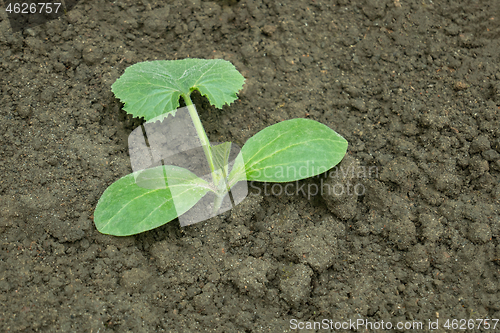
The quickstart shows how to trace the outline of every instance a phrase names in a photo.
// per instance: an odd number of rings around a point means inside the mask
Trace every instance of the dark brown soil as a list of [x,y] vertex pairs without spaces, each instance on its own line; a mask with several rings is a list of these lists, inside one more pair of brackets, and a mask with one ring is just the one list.
[[[341,323],[361,319],[374,323],[391,322],[394,331],[397,323],[424,323],[419,332],[430,332],[428,322],[439,320],[437,332],[454,331],[445,327],[447,320],[500,319],[500,7],[497,0],[318,0],[166,1],[121,1],[85,0],[60,18],[14,34],[2,9],[0,27],[0,174],[0,332],[297,332],[292,324],[328,320]],[[278,194],[265,184],[251,184],[252,195],[231,212],[182,229],[177,221],[137,236],[121,238],[98,234],[93,223],[93,211],[102,192],[113,182],[131,171],[126,137],[141,121],[127,116],[109,88],[127,66],[144,60],[186,58],[223,58],[232,62],[247,79],[239,100],[220,111],[210,106],[204,97],[194,97],[211,142],[234,141],[241,147],[248,138],[267,126],[285,119],[307,117],[328,125],[349,140],[348,154],[335,173],[297,183],[293,196]],[[297,189],[321,184],[351,188],[350,194],[308,195]],[[359,326],[357,332],[383,331]]]

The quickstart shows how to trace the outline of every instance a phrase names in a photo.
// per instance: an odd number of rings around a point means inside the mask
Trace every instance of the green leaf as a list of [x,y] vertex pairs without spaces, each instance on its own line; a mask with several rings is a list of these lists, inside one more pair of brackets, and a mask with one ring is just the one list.
[[194,90],[198,90],[203,95],[207,97],[210,103],[218,108],[222,108],[223,104],[229,104],[237,98],[236,94],[243,86],[245,79],[230,62],[220,59],[200,59],[189,58],[180,60],[163,60],[137,63],[127,68],[124,73],[112,86],[112,91],[124,104],[124,110],[136,117],[144,117],[147,121],[166,113],[174,112],[179,106],[179,99],[182,94],[188,96]]
[[211,146],[214,162],[214,164],[216,169],[224,170],[224,172],[227,176],[228,170],[228,162],[231,150],[231,142],[225,142],[215,146]]
[[243,157],[244,167],[240,163],[235,165],[229,177],[229,185],[232,186],[242,178],[244,171],[248,180],[267,182],[288,182],[311,177],[327,171],[340,162],[346,153],[348,143],[344,138],[325,125],[312,120],[299,118],[285,121],[275,124],[260,131],[246,142],[240,153]]
[[107,188],[99,200],[94,213],[94,221],[99,232],[119,236],[127,236],[153,229],[169,222],[189,210],[211,189],[208,183],[186,169],[175,166],[160,166],[130,174],[118,180]]
[[215,200],[213,209],[214,213],[219,210],[223,201],[224,197],[227,193],[229,189],[226,178],[228,174],[228,163],[231,150],[232,142],[225,142],[215,146],[211,146],[215,168],[214,172],[216,177],[215,178],[217,189],[218,194]]

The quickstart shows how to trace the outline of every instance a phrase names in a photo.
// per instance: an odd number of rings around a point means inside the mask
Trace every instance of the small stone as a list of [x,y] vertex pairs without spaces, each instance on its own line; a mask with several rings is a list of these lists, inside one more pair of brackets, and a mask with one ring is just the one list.
[[490,144],[489,140],[486,136],[482,135],[475,138],[474,139],[471,144],[469,151],[470,155],[478,152],[482,152],[487,150],[490,149]]
[[471,242],[481,244],[483,244],[490,240],[491,240],[491,229],[489,225],[481,222],[472,223],[469,229],[468,238]]
[[493,294],[498,290],[498,282],[490,278],[486,278],[482,283],[486,292]]
[[500,202],[500,184],[496,185],[494,189],[493,189],[491,193],[492,197],[496,200],[499,200]]
[[49,87],[50,88],[46,88],[40,95],[40,98],[42,102],[48,103],[52,101],[53,101],[54,96],[55,92],[53,88]]
[[492,162],[491,165],[492,170],[499,171],[500,171],[500,158],[499,160]]
[[150,273],[143,269],[137,268],[133,268],[130,270],[126,271],[123,275],[121,280],[121,284],[127,292],[131,294],[140,290],[146,285],[145,282],[151,277]]
[[383,181],[389,181],[397,184],[405,188],[411,188],[413,182],[412,178],[419,172],[419,168],[414,162],[409,159],[405,157],[397,157],[389,162],[384,166],[380,175],[380,179]]
[[499,138],[495,140],[491,146],[494,149],[499,153],[500,153],[500,138]]
[[292,241],[290,245],[289,250],[295,260],[310,266],[317,272],[322,272],[329,268],[334,262],[337,254],[336,253],[337,246],[336,239],[332,232],[323,225],[307,229]]
[[136,60],[137,57],[135,52],[133,51],[128,50],[126,51],[125,51],[123,56],[124,60],[128,63],[134,63],[138,62]]
[[470,33],[461,33],[463,34],[459,34],[459,41],[460,41],[462,46],[469,47],[473,45],[475,37],[474,34]]
[[84,48],[82,52],[82,56],[84,60],[87,65],[92,65],[97,63],[101,61],[102,57],[102,52],[100,48],[96,46],[89,46]]
[[291,305],[297,308],[309,298],[311,290],[311,279],[313,272],[311,268],[303,264],[298,264],[291,267],[286,267],[284,272],[280,272],[281,276],[279,287],[282,293],[282,298]]
[[70,24],[74,24],[78,22],[81,19],[82,15],[82,14],[79,10],[75,9],[68,12],[66,16],[68,21]]
[[54,68],[56,72],[64,72],[66,68],[64,64],[60,62],[56,62],[55,64],[54,62]]
[[435,184],[435,188],[445,194],[451,195],[455,195],[460,193],[462,186],[462,182],[460,178],[454,174],[446,171],[439,174],[436,179]]
[[161,272],[164,272],[177,266],[182,253],[181,248],[176,245],[166,241],[161,242],[157,243],[152,247],[151,252],[152,255],[155,259],[156,265]]
[[30,105],[22,105],[17,108],[17,111],[22,118],[28,118],[32,113],[32,109]]
[[485,160],[478,156],[474,156],[471,160],[471,161],[468,168],[472,178],[474,179],[478,178],[484,174],[485,172],[489,171],[489,166],[488,161]]
[[238,245],[242,245],[244,244],[246,239],[251,232],[248,228],[243,225],[239,225],[228,229],[227,232],[229,235],[229,240],[230,244],[238,246]]
[[62,242],[73,242],[77,241],[81,239],[85,236],[85,230],[88,230],[90,224],[87,219],[79,219],[77,223],[74,221],[64,221],[59,219],[55,217],[51,217],[45,227],[48,233]]
[[[157,8],[144,15],[143,19],[144,27],[144,31],[148,34],[154,36],[159,36],[167,28],[169,20],[165,19],[169,17],[170,8],[169,4],[164,7]],[[175,25],[176,29],[185,26],[187,31],[187,25],[180,23]]]
[[25,33],[30,36],[34,37],[36,36],[36,32],[30,28],[29,28],[25,30]]
[[488,161],[495,161],[500,159],[500,154],[494,150],[492,149],[491,149],[484,151],[482,154],[483,158],[484,158]]
[[272,25],[266,25],[262,28],[262,32],[266,35],[270,37],[273,35],[276,30],[276,26]]
[[194,304],[196,310],[205,315],[213,315],[217,311],[217,307],[214,304],[214,296],[217,292],[217,289],[213,283],[207,283],[203,288],[202,293],[197,295],[193,297]]
[[426,241],[434,242],[438,241],[441,236],[443,232],[443,227],[441,223],[436,216],[428,214],[423,214],[419,216],[419,222],[421,223],[423,231],[422,232],[422,236]]
[[459,81],[454,84],[454,88],[456,91],[460,91],[465,90],[469,87],[469,85],[462,81]]
[[254,47],[248,44],[245,44],[240,50],[240,52],[245,60],[249,60],[250,59],[254,56],[255,52]]
[[406,256],[406,261],[409,267],[410,267],[416,271],[421,273],[426,272],[430,265],[429,257],[428,259],[428,254],[423,244],[418,244],[411,248]]
[[231,279],[236,286],[243,292],[248,292],[251,296],[261,297],[265,296],[267,289],[268,275],[273,275],[271,265],[268,261],[252,257],[249,257],[243,261],[233,273]]
[[389,239],[400,249],[408,249],[411,245],[415,243],[416,239],[416,230],[415,226],[413,222],[407,218],[402,219],[393,221],[389,225]]

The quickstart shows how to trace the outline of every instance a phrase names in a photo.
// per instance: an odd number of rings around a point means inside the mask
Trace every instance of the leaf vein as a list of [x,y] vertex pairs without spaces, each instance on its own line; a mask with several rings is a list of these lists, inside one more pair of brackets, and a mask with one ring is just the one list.
[[[269,155],[268,155],[261,159],[255,162],[254,162],[249,166],[247,166],[247,171],[255,165],[265,160],[270,158],[279,153],[292,147],[297,146],[303,144],[309,143],[315,141],[328,141],[337,142],[337,141],[329,139],[320,138],[318,139],[314,139],[308,140],[301,142],[296,143],[286,147],[280,150],[278,150]],[[257,170],[261,170],[259,169],[254,169]]]

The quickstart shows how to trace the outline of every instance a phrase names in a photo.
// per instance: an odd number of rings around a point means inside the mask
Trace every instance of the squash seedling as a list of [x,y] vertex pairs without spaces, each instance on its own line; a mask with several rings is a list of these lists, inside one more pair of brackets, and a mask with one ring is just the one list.
[[[275,182],[290,182],[311,177],[327,171],[341,161],[346,152],[348,144],[344,138],[325,125],[312,120],[299,118],[280,122],[263,129],[246,142],[235,159],[231,169],[228,162],[231,143],[211,145],[190,96],[196,89],[214,106],[220,109],[235,100],[244,83],[244,78],[229,61],[218,59],[210,60],[189,58],[181,60],[166,60],[137,63],[127,68],[124,73],[112,86],[112,91],[124,104],[124,110],[136,117],[143,117],[147,121],[158,120],[169,121],[168,114],[175,116],[181,97],[187,108],[210,169],[211,180],[202,179],[188,169],[172,165],[161,165],[132,173],[119,179],[108,187],[100,198],[95,210],[94,219],[97,228],[101,233],[122,236],[132,235],[156,228],[180,216],[188,211],[209,192],[215,194],[214,213],[218,210],[223,199],[238,182],[244,181]],[[138,177],[154,186],[139,186],[137,182]]]

